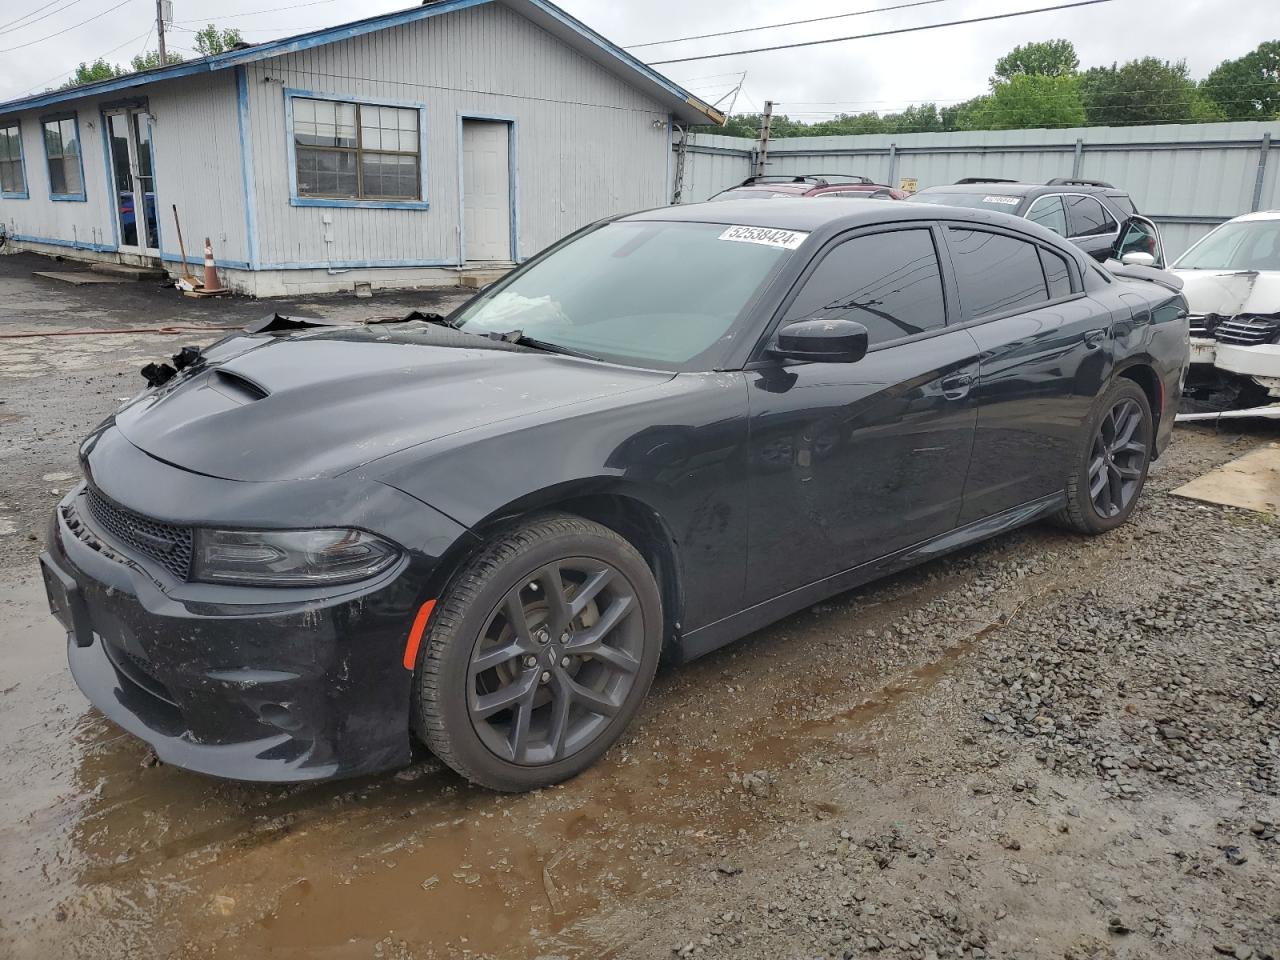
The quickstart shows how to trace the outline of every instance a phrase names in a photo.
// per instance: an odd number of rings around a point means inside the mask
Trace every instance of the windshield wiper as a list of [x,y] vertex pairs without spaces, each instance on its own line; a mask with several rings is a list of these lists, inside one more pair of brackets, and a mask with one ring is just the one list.
[[601,359],[596,356],[576,349],[526,336],[522,330],[517,329],[503,333],[494,332],[486,334],[489,338],[548,352],[596,361]]

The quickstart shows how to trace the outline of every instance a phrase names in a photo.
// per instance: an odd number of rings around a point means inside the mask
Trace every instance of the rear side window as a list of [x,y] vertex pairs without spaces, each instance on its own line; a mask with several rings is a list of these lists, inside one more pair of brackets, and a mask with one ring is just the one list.
[[784,325],[804,320],[839,317],[860,322],[868,328],[871,345],[943,327],[946,321],[940,266],[930,229],[916,228],[855,237],[832,249],[807,279],[783,320]]
[[1035,222],[1061,236],[1066,237],[1068,233],[1066,216],[1061,197],[1057,195],[1042,196],[1034,202],[1026,215],[1027,219]]
[[1127,216],[1134,216],[1137,212],[1136,207],[1128,195],[1120,194],[1109,194],[1108,197],[1115,205],[1119,209]]
[[949,245],[961,299],[970,320],[1031,307],[1050,298],[1036,245],[1004,235],[978,230],[948,228]]
[[1069,195],[1064,198],[1067,207],[1071,237],[1084,237],[1114,233],[1118,225],[1098,200],[1092,197],[1076,195]]
[[1058,254],[1041,247],[1039,251],[1048,288],[1049,299],[1055,299],[1061,297],[1069,296],[1072,292],[1069,268],[1066,259]]

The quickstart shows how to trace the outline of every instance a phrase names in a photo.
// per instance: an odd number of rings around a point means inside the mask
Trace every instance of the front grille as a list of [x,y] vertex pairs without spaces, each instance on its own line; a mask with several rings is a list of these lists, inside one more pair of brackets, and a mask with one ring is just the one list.
[[189,575],[192,556],[192,528],[173,525],[154,520],[120,506],[107,498],[91,486],[87,490],[86,499],[89,512],[98,526],[121,544],[128,546],[162,566],[178,579],[185,580]]
[[1188,317],[1190,330],[1189,332],[1191,337],[1206,337],[1210,336],[1206,323],[1206,317],[1203,315],[1191,314]]
[[1253,346],[1270,343],[1280,334],[1280,318],[1240,316],[1221,321],[1214,329],[1214,333],[1219,342],[1248,346]]

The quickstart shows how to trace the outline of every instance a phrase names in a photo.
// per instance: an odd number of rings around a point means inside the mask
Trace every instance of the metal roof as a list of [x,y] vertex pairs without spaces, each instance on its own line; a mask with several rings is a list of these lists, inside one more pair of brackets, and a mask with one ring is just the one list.
[[499,2],[525,17],[606,69],[668,106],[677,120],[698,124],[724,124],[725,115],[611,42],[547,0],[429,0],[420,6],[239,48],[216,55],[152,69],[63,90],[56,90],[0,103],[0,115],[55,105],[73,100],[127,90],[175,78],[214,72],[314,47],[337,42],[486,3]]

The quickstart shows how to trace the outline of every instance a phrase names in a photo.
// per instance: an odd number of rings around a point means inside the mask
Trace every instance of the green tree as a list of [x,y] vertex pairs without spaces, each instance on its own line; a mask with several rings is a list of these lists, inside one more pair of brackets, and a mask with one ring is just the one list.
[[212,56],[225,52],[237,44],[245,42],[239,30],[234,28],[220,29],[213,24],[208,24],[195,34],[195,46],[201,56]]
[[102,58],[99,58],[92,63],[80,63],[72,77],[62,84],[61,89],[66,89],[113,78],[127,72],[117,65],[113,65]]
[[1195,122],[1198,113],[1203,117],[1206,109],[1202,98],[1198,100],[1195,83],[1189,78],[1185,61],[1169,62],[1148,56],[1119,65],[1114,63],[1109,67],[1095,67],[1082,72],[1080,91],[1089,125],[1124,125],[1154,123],[1176,123]]
[[951,132],[960,130],[977,129],[972,119],[979,113],[986,110],[991,99],[989,95],[983,95],[953,105],[945,106],[940,110],[940,116],[943,132]]
[[[158,50],[134,56],[131,61],[132,72],[138,72],[158,67],[160,63]],[[181,54],[166,51],[166,58],[167,64],[174,64],[184,62]]]
[[909,106],[898,114],[888,114],[883,117],[884,132],[901,133],[937,132],[943,131],[943,119],[937,105],[933,103],[922,104]]
[[1064,38],[1019,45],[996,62],[993,84],[998,80],[1007,81],[1022,75],[1057,77],[1074,74],[1079,66],[1079,60],[1073,44]]
[[1280,40],[1265,41],[1253,51],[1237,59],[1224,61],[1212,71],[1199,87],[1204,98],[1219,108],[1224,119],[1237,120],[1262,120],[1280,118]]
[[995,83],[990,96],[957,119],[960,129],[1020,129],[1083,126],[1085,122],[1085,110],[1081,99],[1079,77],[1019,74],[1008,80]]

